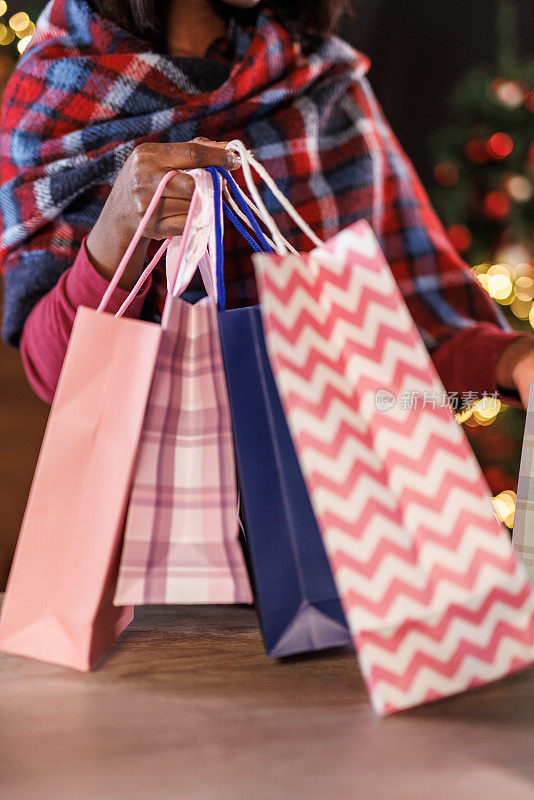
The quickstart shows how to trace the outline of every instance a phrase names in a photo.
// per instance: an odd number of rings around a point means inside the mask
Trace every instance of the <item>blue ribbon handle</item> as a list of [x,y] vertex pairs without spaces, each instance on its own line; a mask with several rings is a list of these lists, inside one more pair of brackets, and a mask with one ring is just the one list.
[[223,231],[221,209],[222,186],[220,176],[224,176],[236,202],[249,221],[260,243],[254,239],[242,224],[227,203],[223,203],[224,214],[250,245],[255,252],[272,252],[272,248],[266,239],[252,212],[241,196],[238,188],[231,174],[223,168],[210,167],[206,169],[210,173],[213,182],[215,199],[216,266],[216,272],[218,307],[219,311],[225,311],[224,262]]

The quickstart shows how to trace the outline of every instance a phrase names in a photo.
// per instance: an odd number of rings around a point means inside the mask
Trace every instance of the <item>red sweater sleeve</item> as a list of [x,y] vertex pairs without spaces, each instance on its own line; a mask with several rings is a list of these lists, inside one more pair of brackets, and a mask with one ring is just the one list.
[[[84,239],[75,261],[71,267],[65,271],[54,288],[41,298],[32,310],[25,322],[20,343],[21,357],[28,380],[35,393],[46,402],[51,403],[57,386],[78,306],[97,308],[109,284],[107,280],[96,271],[88,256]],[[125,317],[138,318],[150,285],[150,279],[126,310]],[[127,291],[118,288],[111,299],[107,311],[114,314],[128,295]]]
[[496,384],[495,373],[497,360],[503,351],[516,339],[526,336],[532,339],[532,334],[519,331],[506,331],[490,322],[482,321],[462,331],[456,333],[432,351],[431,356],[442,382],[447,390],[460,392],[458,399],[461,406],[462,392],[471,392],[481,397],[485,392],[490,395],[495,393],[504,403],[523,408],[522,403],[518,392],[504,389]]

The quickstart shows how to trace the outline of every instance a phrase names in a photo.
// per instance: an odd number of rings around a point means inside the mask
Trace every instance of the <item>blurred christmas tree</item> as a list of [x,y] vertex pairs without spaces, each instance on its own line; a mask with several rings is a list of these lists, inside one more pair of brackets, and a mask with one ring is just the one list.
[[[455,88],[451,97],[455,122],[441,131],[435,142],[434,186],[429,189],[433,202],[453,243],[473,269],[484,288],[501,306],[514,327],[529,330],[534,325],[534,61],[523,60],[519,53],[517,32],[518,20],[517,5],[511,0],[501,0],[497,15],[497,57],[495,67],[479,66],[464,77]],[[482,409],[475,404],[461,418],[493,491],[501,494],[499,498],[507,523],[511,525],[524,423],[524,412],[497,403],[490,409]]]

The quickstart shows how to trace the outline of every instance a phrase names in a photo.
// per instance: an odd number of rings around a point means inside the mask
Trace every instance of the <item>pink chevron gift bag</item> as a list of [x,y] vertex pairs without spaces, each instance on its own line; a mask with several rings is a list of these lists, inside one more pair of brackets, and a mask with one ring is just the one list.
[[[511,546],[509,535],[494,514],[489,490],[469,444],[443,399],[444,389],[368,222],[359,221],[308,255],[258,255],[254,257],[268,351],[294,443],[373,704],[378,713],[386,714],[440,698],[498,679],[534,662],[534,597],[531,585]],[[414,404],[405,400],[414,391],[416,397],[437,397],[439,402]]]
[[[186,603],[252,603],[252,593],[242,550],[239,542],[237,486],[231,420],[216,314],[216,282],[209,255],[209,246],[214,247],[214,193],[210,175],[202,170],[191,170],[196,182],[195,205],[191,210],[183,237],[172,242],[167,253],[168,291],[162,319],[162,338],[141,436],[137,463],[132,485],[115,599],[115,604]],[[209,295],[192,305],[178,296],[188,284],[198,265]]]

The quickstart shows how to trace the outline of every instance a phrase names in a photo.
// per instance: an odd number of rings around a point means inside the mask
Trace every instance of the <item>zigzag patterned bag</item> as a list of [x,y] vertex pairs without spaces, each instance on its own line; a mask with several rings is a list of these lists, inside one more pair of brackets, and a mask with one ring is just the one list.
[[[515,555],[508,534],[494,514],[489,489],[464,434],[444,401],[445,391],[368,222],[360,221],[308,255],[254,255],[268,353],[296,450],[373,705],[379,713],[386,714],[452,694],[496,679],[534,663],[534,596],[528,577]],[[439,399],[428,404],[403,402],[411,393]]]

